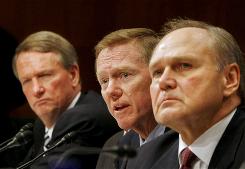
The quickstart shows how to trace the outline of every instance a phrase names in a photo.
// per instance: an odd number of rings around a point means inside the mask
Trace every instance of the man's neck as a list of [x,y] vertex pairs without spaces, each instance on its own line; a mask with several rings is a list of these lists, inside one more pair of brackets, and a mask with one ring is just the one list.
[[241,102],[241,100],[238,96],[234,95],[228,99],[224,100],[224,101],[222,105],[218,111],[211,117],[207,118],[202,118],[200,122],[197,119],[194,123],[190,122],[185,126],[182,127],[179,133],[186,144],[189,145],[191,144],[200,136],[206,131],[220,121],[230,114],[236,107],[238,107]]

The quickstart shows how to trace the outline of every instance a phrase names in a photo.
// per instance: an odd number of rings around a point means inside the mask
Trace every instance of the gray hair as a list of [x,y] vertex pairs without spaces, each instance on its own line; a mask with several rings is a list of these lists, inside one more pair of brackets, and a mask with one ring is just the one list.
[[16,68],[16,63],[18,56],[21,52],[34,51],[43,53],[52,52],[59,54],[60,58],[60,60],[65,69],[69,69],[72,65],[77,64],[78,64],[78,58],[77,54],[73,45],[64,38],[61,36],[53,32],[47,31],[41,31],[32,34],[27,37],[22,43],[20,43],[16,49],[14,57],[12,63],[12,67],[15,75],[18,79],[18,74]]

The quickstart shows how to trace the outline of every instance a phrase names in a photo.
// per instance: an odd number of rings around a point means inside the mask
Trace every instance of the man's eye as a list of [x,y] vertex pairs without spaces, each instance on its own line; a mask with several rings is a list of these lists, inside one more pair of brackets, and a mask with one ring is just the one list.
[[153,70],[152,77],[155,78],[160,77],[162,74],[162,70],[155,70],[154,72]]
[[124,72],[120,74],[121,77],[126,78],[130,75],[128,74],[130,73]]
[[178,71],[187,70],[191,69],[192,67],[192,65],[188,63],[179,63],[181,64],[177,64],[176,68]]
[[46,78],[51,77],[51,74],[43,74],[38,77],[40,78]]
[[23,85],[25,85],[29,83],[31,81],[29,80],[25,80],[20,83]]
[[102,84],[104,84],[108,82],[108,79],[101,79],[100,82]]

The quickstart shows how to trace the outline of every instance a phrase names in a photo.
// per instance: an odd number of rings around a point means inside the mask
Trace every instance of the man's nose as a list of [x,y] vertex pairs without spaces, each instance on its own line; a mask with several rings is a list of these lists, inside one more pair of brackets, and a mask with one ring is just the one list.
[[123,92],[120,86],[117,82],[112,80],[113,81],[110,81],[106,90],[108,91],[106,91],[108,95],[108,96],[112,98],[114,101],[118,99],[122,96]]
[[171,89],[173,89],[177,87],[177,83],[175,77],[174,78],[174,73],[170,70],[169,69],[165,69],[165,70],[161,76],[159,80],[159,85],[160,89],[165,90],[165,91]]
[[45,90],[43,86],[37,79],[33,79],[32,81],[33,87],[32,86],[33,90],[34,96],[39,97],[43,94]]

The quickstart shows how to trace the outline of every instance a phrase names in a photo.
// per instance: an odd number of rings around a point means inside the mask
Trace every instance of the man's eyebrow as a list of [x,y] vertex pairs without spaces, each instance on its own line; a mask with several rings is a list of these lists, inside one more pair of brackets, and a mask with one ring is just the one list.
[[[189,55],[177,55],[179,56],[175,56],[167,58],[166,59],[166,60],[172,63],[175,62],[192,62],[196,60],[193,56]],[[150,62],[149,64],[149,68],[154,68],[152,67],[156,66],[162,62],[164,62],[164,60],[162,59],[157,59],[157,60],[153,58]]]

